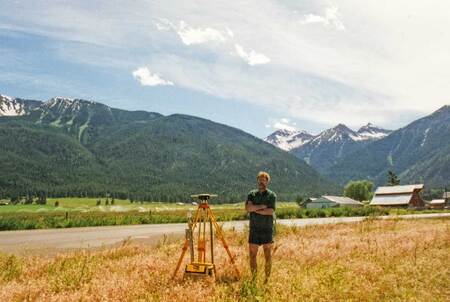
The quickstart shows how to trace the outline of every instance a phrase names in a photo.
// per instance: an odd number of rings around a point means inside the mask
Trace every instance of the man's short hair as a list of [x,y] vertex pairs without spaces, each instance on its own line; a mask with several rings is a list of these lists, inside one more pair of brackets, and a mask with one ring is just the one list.
[[270,181],[270,175],[266,172],[262,171],[260,172],[259,172],[257,176],[257,181],[260,177],[264,177],[268,180],[266,181]]

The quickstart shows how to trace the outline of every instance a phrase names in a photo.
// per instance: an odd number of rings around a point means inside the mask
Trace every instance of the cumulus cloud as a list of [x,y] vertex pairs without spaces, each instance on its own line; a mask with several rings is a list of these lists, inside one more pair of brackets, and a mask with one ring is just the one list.
[[312,14],[306,14],[304,15],[304,19],[302,21],[303,24],[314,23],[318,23],[323,25],[326,27],[332,27],[336,29],[337,30],[345,30],[345,27],[342,21],[339,19],[338,14],[338,7],[336,6],[330,6],[325,9],[325,14],[324,16]]
[[240,57],[250,65],[252,66],[255,65],[267,64],[271,61],[269,57],[265,56],[264,54],[258,53],[257,52],[253,50],[247,51],[240,45],[239,44],[235,44],[235,50],[238,56]]
[[217,42],[222,43],[226,41],[225,35],[220,31],[216,29],[208,27],[204,28],[194,28],[187,25],[184,21],[180,21],[180,25],[177,32],[181,39],[184,44],[188,45],[197,44],[201,44],[207,42]]
[[157,86],[174,85],[172,82],[164,79],[158,74],[154,73],[151,72],[148,67],[140,67],[133,71],[133,77],[139,81],[143,86]]
[[297,124],[294,122],[290,122],[292,121],[288,118],[284,118],[276,119],[271,118],[270,120],[269,118],[269,123],[265,125],[267,127],[265,128],[270,128],[278,130],[284,130],[293,131],[297,131]]
[[155,23],[157,29],[161,31],[167,31],[171,29],[173,27],[166,25],[168,24],[161,23],[157,23],[159,22]]
[[234,37],[234,33],[231,29],[227,27],[226,30],[227,33],[229,37],[233,38]]
[[[160,18],[159,21],[155,23],[157,29],[161,31],[169,31],[171,30],[177,33],[182,42],[187,45],[203,44],[207,42],[226,43],[229,39],[233,39],[235,35],[233,31],[229,27],[225,27],[224,31],[209,27],[204,28],[200,27],[195,28],[188,25],[185,21],[181,20],[178,25],[165,18]],[[269,57],[252,49],[247,51],[239,44],[234,44],[234,48],[237,55],[244,60],[247,64],[252,66],[266,64],[271,61]]]
[[233,33],[228,27],[223,31],[214,28],[208,27],[203,28],[198,26],[197,28],[190,26],[183,20],[179,21],[179,25],[175,25],[174,23],[169,20],[164,18],[160,18],[160,21],[155,23],[157,29],[161,31],[167,31],[172,30],[177,33],[182,42],[186,45],[202,44],[208,42],[215,42],[222,43],[226,41],[227,39],[226,35],[233,37]]

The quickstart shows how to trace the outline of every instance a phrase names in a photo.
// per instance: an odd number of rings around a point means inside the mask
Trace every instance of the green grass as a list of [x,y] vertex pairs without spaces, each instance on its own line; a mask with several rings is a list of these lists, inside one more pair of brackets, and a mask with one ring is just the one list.
[[[126,212],[58,212],[36,213],[5,213],[0,216],[0,230],[42,229],[47,228],[65,228],[78,227],[99,226],[122,225],[147,224],[178,223],[182,223],[187,222],[187,210],[168,210],[166,211],[154,211],[138,212],[134,211]],[[247,219],[247,213],[242,209],[215,209],[214,211],[218,221],[239,220]]]
[[[137,202],[131,203],[127,200],[116,199],[113,205],[105,206],[105,199],[101,198],[101,206],[96,206],[98,198],[47,198],[47,205],[38,205],[34,204],[30,205],[21,204],[0,206],[0,215],[3,213],[11,213],[15,212],[20,213],[30,212],[34,213],[55,212],[71,212],[75,211],[82,212],[96,212],[127,212],[132,211],[145,212],[150,211],[194,210],[196,206],[189,202],[181,204],[177,203],[159,202]],[[224,204],[210,204],[216,209],[244,209],[244,202],[238,202],[240,203]],[[278,202],[276,206],[280,208],[293,207],[297,207],[296,202]],[[57,200],[60,206],[56,207],[54,205]]]
[[32,204],[34,205],[6,205],[0,206],[0,214],[6,213],[37,212],[46,212],[51,210],[55,210],[55,206],[45,205],[38,205]]
[[[168,223],[172,223],[187,222],[187,212],[195,212],[196,206],[191,203],[180,204],[176,203],[148,202],[143,203],[137,202],[131,203],[127,200],[115,200],[114,205],[105,206],[105,199],[101,199],[102,205],[96,206],[97,198],[49,198],[46,205],[27,205],[21,204],[0,206],[0,230],[42,229],[47,228],[62,228],[96,226],[122,225]],[[240,220],[247,219],[247,215],[244,210],[244,202],[230,204],[211,204],[219,220],[223,221],[228,220]],[[298,208],[294,202],[279,202],[278,206],[280,210],[285,209],[292,211]],[[58,200],[59,206],[55,208],[54,204]]]
[[[59,199],[49,199],[47,205],[22,205],[24,204],[0,206],[0,230],[42,229],[49,228],[63,228],[97,226],[124,225],[168,223],[187,223],[187,213],[196,211],[196,206],[191,203],[184,204],[155,202],[147,203],[131,203],[125,200],[116,200],[114,205],[104,206],[104,198],[101,206],[96,206],[97,199],[81,198],[63,198]],[[442,213],[442,210],[427,210],[419,211],[403,209],[386,209],[368,206],[357,208],[300,209],[295,202],[278,202],[276,214],[278,219],[366,216],[397,215],[420,213]],[[219,221],[246,220],[248,216],[244,209],[244,202],[232,204],[210,204]],[[60,207],[54,207],[55,200],[59,201]]]

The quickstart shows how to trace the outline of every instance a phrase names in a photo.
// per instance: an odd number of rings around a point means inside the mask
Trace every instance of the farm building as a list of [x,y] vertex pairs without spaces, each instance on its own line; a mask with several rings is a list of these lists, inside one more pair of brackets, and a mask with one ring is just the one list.
[[449,208],[450,206],[450,192],[444,192],[442,198],[443,199],[435,199],[427,203],[427,205],[429,208],[438,209]]
[[443,209],[446,205],[446,200],[444,199],[435,199],[428,202],[427,203],[427,207],[433,209]]
[[304,204],[305,206],[309,203],[316,201],[318,198],[314,197],[308,197],[310,198],[306,199]]
[[420,194],[424,187],[424,184],[413,184],[415,185],[410,185],[388,186],[378,187],[370,204],[374,206],[397,207],[404,207],[423,208],[425,204]]
[[363,205],[363,204],[357,201],[347,197],[337,196],[323,196],[319,198],[313,198],[309,199],[312,200],[306,204],[306,208],[320,208],[341,207],[358,207]]

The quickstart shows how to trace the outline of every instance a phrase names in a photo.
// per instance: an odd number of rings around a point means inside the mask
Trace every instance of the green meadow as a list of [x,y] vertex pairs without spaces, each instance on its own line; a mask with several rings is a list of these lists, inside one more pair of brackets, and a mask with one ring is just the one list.
[[[26,204],[6,205],[0,206],[0,215],[3,213],[35,213],[58,212],[96,212],[124,212],[135,211],[139,212],[158,211],[187,210],[195,210],[196,208],[195,204],[193,204],[194,200],[188,202],[182,203],[156,202],[141,202],[137,201],[132,203],[128,200],[115,199],[112,205],[110,199],[108,205],[105,204],[106,200],[105,198],[100,199],[96,198],[47,198],[47,205],[30,204],[32,205]],[[210,204],[215,209],[244,209],[244,202],[221,204],[215,204],[213,200]],[[294,207],[298,207],[295,202],[278,202],[277,205],[279,208]],[[97,206],[97,201],[101,200],[101,205]],[[59,202],[59,206],[55,207],[55,202]]]
[[[46,205],[27,204],[7,205],[0,206],[0,231],[11,230],[57,228],[122,225],[176,223],[185,223],[188,219],[188,212],[193,213],[196,209],[196,205],[191,203],[133,202],[126,200],[115,200],[113,204],[105,204],[107,199],[101,199],[101,204],[97,205],[98,199],[90,198],[49,198]],[[424,213],[445,212],[442,210],[428,210],[386,209],[368,206],[356,208],[345,208],[307,209],[299,207],[295,202],[278,202],[276,213],[277,219],[313,218],[336,217],[367,216],[398,215]],[[243,220],[248,219],[248,215],[245,211],[243,202],[228,204],[218,204],[210,203],[218,221]],[[55,206],[56,201],[59,205]]]
[[[189,212],[193,213],[197,207],[191,202],[187,203],[131,202],[127,200],[114,200],[114,204],[106,204],[106,199],[100,199],[101,204],[97,205],[98,199],[90,198],[49,198],[46,205],[27,204],[6,205],[0,206],[0,230],[42,229],[47,228],[62,228],[96,226],[169,223],[178,223],[187,222]],[[230,204],[211,204],[218,220],[222,221],[247,219],[247,215],[244,209],[244,202]],[[293,202],[282,202],[278,203],[279,213],[291,213],[293,218],[299,207]],[[56,201],[60,204],[55,206]]]

